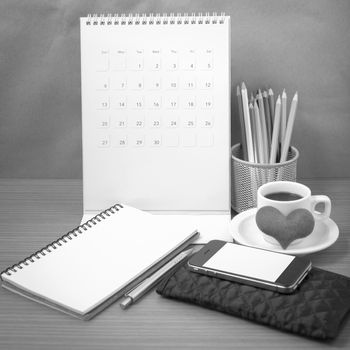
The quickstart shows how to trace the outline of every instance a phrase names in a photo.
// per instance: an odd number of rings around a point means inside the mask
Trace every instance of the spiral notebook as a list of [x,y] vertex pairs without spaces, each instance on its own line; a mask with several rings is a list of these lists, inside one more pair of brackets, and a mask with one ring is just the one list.
[[89,319],[108,306],[170,259],[192,241],[197,236],[197,232],[184,231],[154,215],[123,205],[114,205],[80,226],[1,273],[2,287],[33,300],[85,320]]
[[81,18],[81,67],[83,147],[84,213],[85,218],[117,202],[123,203],[151,212],[164,215],[176,215],[176,221],[182,221],[185,228],[192,221],[204,237],[208,233],[217,237],[226,232],[225,238],[229,238],[227,230],[230,218],[230,75],[230,16],[215,14],[191,15],[95,15]]

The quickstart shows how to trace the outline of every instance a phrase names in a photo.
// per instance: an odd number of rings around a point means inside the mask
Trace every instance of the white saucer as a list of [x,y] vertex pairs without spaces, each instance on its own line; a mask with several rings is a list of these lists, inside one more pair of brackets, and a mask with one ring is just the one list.
[[302,255],[309,254],[323,250],[335,243],[339,235],[339,229],[336,223],[331,219],[320,222],[321,221],[316,221],[314,229],[312,233],[301,241],[291,245],[285,250],[264,240],[262,233],[257,226],[255,220],[255,214],[258,208],[253,208],[236,215],[232,220],[229,227],[230,233],[236,242],[244,245],[292,255]]

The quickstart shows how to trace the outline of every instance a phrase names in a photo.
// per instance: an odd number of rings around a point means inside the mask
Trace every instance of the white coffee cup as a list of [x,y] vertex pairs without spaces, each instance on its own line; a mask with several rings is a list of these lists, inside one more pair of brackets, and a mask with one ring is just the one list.
[[[279,210],[283,215],[288,216],[293,211],[300,208],[306,209],[311,212],[315,220],[326,220],[329,218],[331,211],[331,201],[329,197],[324,195],[311,195],[311,190],[306,186],[300,183],[285,181],[276,181],[274,182],[270,182],[263,185],[257,190],[257,205],[258,209],[267,206],[273,207]],[[300,198],[293,200],[279,200],[267,198],[267,195],[282,193],[287,193],[294,194],[300,197]],[[272,244],[278,245],[278,242],[272,237],[263,233],[263,238],[268,242]],[[316,204],[324,203],[324,211],[321,213],[315,210]],[[295,240],[292,244],[299,243],[303,238]]]

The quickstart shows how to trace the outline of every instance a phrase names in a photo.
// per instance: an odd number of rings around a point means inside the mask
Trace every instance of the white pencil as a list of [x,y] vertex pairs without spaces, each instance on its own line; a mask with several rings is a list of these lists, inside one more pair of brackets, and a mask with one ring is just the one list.
[[266,121],[267,133],[268,149],[270,153],[271,142],[272,136],[272,126],[271,121],[269,104],[268,97],[268,93],[269,92],[265,91],[263,93],[263,98],[265,115]]
[[243,108],[244,120],[245,124],[246,138],[248,157],[248,161],[250,162],[254,162],[254,153],[252,137],[251,126],[249,112],[248,98],[247,91],[246,87],[244,82],[243,81],[241,91]]
[[259,114],[259,108],[257,103],[255,99],[254,105],[255,119],[256,132],[257,140],[257,151],[259,159],[259,163],[264,163],[265,161],[264,145],[262,132],[261,121]]
[[270,87],[268,92],[269,98],[269,106],[270,110],[271,122],[272,130],[273,128],[273,121],[275,113],[275,109],[274,94],[272,89]]
[[238,84],[237,89],[237,93],[238,109],[240,122],[241,128],[241,143],[243,154],[243,158],[244,160],[248,160],[247,149],[246,139],[245,126],[243,113],[243,109],[241,93],[240,87]]
[[288,152],[290,144],[293,129],[295,118],[298,101],[298,93],[296,92],[294,96],[292,101],[289,115],[285,134],[284,141],[282,146],[280,162],[283,162],[287,160]]
[[274,108],[275,112],[274,119],[273,130],[271,146],[270,160],[269,163],[272,164],[276,163],[276,159],[278,146],[278,140],[280,128],[280,123],[281,99],[279,94],[276,103],[276,108]]
[[254,108],[252,103],[249,103],[250,120],[251,124],[252,136],[253,145],[254,155],[254,162],[257,163],[259,162],[257,141],[256,129],[256,125],[254,112]]
[[260,88],[258,92],[259,110],[260,120],[261,124],[261,128],[263,140],[263,141],[264,163],[268,163],[269,159],[269,152],[268,139],[267,130],[266,119],[264,109],[263,97]]
[[285,89],[284,89],[282,93],[282,100],[281,109],[282,115],[281,113],[280,132],[280,138],[281,148],[283,144],[285,136],[287,120],[287,95]]

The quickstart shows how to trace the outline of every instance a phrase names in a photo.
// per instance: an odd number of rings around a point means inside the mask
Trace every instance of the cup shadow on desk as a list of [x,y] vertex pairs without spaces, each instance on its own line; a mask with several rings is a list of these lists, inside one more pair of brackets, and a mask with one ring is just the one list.
[[[343,259],[350,254],[350,242],[347,240],[341,240],[341,231],[340,229],[340,234],[338,240],[330,247],[324,250],[307,255],[315,266],[322,268],[326,270],[329,268],[334,272],[339,273],[339,268],[337,271],[331,268],[334,263],[342,264],[340,263],[345,260]],[[348,265],[344,262],[344,271],[348,269]],[[350,277],[350,273],[346,274]]]

